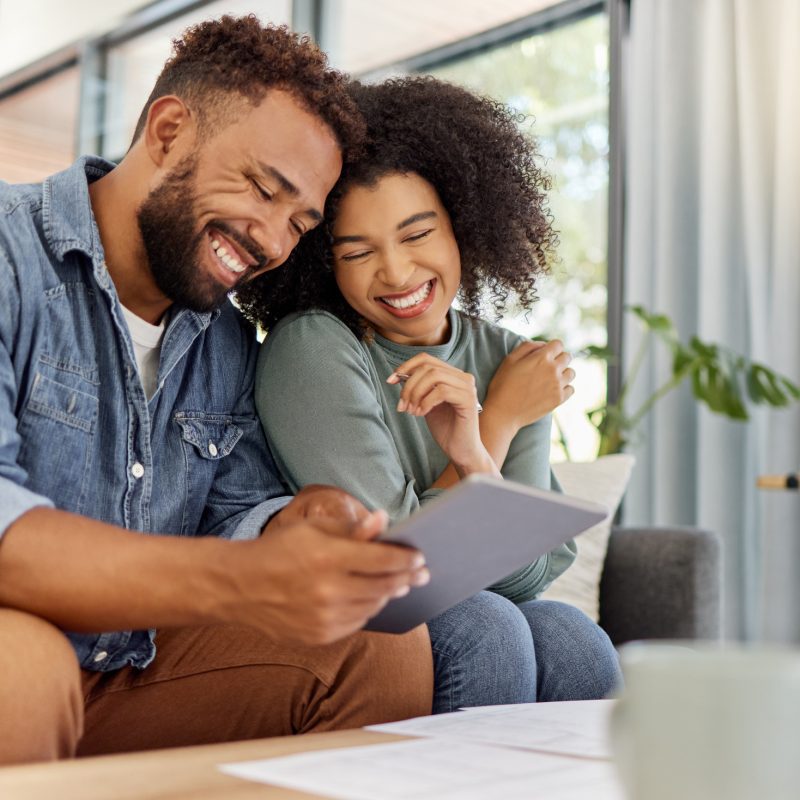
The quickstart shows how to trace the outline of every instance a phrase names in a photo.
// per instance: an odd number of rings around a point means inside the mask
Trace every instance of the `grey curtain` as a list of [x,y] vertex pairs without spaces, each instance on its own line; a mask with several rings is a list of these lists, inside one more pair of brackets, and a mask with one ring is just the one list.
[[[790,0],[632,0],[628,87],[625,273],[626,300],[672,316],[680,333],[723,344],[800,381],[800,90],[800,1]],[[712,415],[683,389],[656,404],[638,441],[630,448],[638,458],[625,506],[626,524],[694,523],[718,531],[725,540],[725,629],[730,636],[800,641],[800,493],[765,493],[754,488],[757,474],[800,470],[800,410],[753,410],[751,422],[743,425]],[[632,390],[632,406],[636,406],[670,375],[667,353],[654,352]],[[628,314],[624,349],[629,361],[642,334]]]

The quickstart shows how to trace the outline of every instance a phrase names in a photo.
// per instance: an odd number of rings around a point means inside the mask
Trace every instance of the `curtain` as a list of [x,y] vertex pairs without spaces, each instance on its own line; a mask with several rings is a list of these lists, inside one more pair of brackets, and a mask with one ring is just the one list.
[[[670,315],[683,339],[693,334],[708,342],[723,344],[800,382],[800,91],[800,2],[793,0],[632,0],[627,60],[625,302]],[[638,459],[625,505],[625,524],[692,524],[719,532],[724,546],[724,628],[730,637],[800,641],[800,493],[767,493],[754,487],[757,475],[800,470],[800,409],[752,409],[750,422],[741,424],[716,416],[695,401],[686,386],[657,402],[631,449]],[[669,355],[654,345],[630,394],[633,409],[670,375]],[[625,315],[624,367],[629,367],[642,334],[632,315]]]

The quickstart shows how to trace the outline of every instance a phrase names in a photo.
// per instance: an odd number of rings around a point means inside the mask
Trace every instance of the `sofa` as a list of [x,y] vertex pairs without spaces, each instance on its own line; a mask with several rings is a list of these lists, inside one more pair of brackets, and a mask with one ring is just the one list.
[[722,593],[721,544],[718,534],[692,527],[636,528],[614,527],[610,535],[600,583],[600,624],[606,631],[615,645],[642,639],[717,639],[721,637],[721,597]]

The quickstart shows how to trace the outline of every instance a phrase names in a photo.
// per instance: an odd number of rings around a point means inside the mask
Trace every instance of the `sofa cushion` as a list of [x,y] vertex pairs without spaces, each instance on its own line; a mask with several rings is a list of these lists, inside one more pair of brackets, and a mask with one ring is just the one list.
[[615,454],[602,457],[592,462],[566,462],[553,464],[552,469],[566,494],[599,503],[609,509],[608,517],[576,538],[578,553],[574,563],[540,597],[544,599],[561,601],[577,607],[595,621],[599,620],[599,589],[612,521],[629,482],[635,458],[628,454]]

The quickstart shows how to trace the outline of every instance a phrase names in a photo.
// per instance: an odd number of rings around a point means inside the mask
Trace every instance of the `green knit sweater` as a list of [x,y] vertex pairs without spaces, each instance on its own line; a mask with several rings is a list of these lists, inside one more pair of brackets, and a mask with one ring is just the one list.
[[[399,345],[376,334],[371,344],[360,341],[340,320],[324,311],[290,315],[275,326],[261,347],[256,375],[256,404],[273,456],[293,492],[310,483],[332,484],[343,488],[372,509],[385,508],[392,520],[404,518],[442,490],[430,488],[450,461],[433,439],[424,420],[396,411],[401,386],[386,384],[386,378],[404,361],[423,351],[475,376],[479,400],[483,400],[494,373],[506,355],[523,340],[520,336],[484,321],[474,323],[451,308],[451,336],[445,344],[429,347]],[[506,478],[541,488],[552,488],[549,461],[551,420],[548,416],[518,431],[501,471]],[[517,603],[536,597],[573,562],[577,548],[570,541],[490,588]]]

